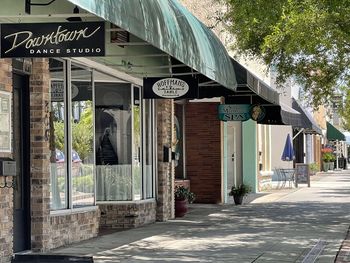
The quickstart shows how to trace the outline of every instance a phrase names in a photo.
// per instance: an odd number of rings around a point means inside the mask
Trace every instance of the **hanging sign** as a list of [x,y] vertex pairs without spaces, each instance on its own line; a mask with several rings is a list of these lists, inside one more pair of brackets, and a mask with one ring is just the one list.
[[265,117],[266,113],[266,111],[264,107],[260,105],[256,104],[250,107],[250,111],[251,119],[256,121],[260,121]]
[[146,99],[163,98],[168,99],[191,98],[198,98],[198,80],[194,78],[190,77],[176,77],[161,78],[151,77],[149,78],[144,78],[143,81],[144,90],[143,97]]
[[249,104],[222,104],[218,106],[218,111],[219,119],[223,121],[244,121],[248,120],[251,116],[250,115],[250,109],[251,105]]
[[1,58],[30,57],[76,57],[105,56],[105,29],[104,22],[70,22],[66,23],[31,23],[9,24],[0,24],[1,34]]

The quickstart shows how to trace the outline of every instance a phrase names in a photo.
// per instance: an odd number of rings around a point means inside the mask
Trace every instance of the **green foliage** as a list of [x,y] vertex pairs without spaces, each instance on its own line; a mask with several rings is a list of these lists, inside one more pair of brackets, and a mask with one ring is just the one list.
[[340,113],[342,117],[342,126],[344,130],[350,131],[350,90],[344,90],[345,94],[345,100],[343,105],[341,105]]
[[334,162],[336,159],[336,157],[333,153],[329,152],[325,152],[327,153],[323,153],[322,156],[322,160],[325,162]]
[[64,148],[64,123],[61,121],[54,121],[54,128],[55,144],[55,148],[60,149],[58,150],[63,150]]
[[183,186],[177,186],[175,189],[175,199],[178,200],[188,200],[189,203],[192,203],[195,199],[195,194]]
[[74,186],[76,191],[86,193],[93,193],[94,189],[94,185],[93,176],[87,175],[83,176],[75,177],[71,180],[73,180],[73,186]]
[[313,163],[309,164],[309,167],[312,173],[313,172],[314,173],[320,171],[320,168],[318,164],[316,163]]
[[237,196],[244,195],[242,196],[246,195],[251,192],[251,187],[247,185],[242,184],[238,186],[232,186],[231,191],[229,193],[230,196]]
[[350,86],[350,72],[348,68],[350,61],[350,1],[344,0],[306,0],[302,1],[296,0],[281,0],[277,1],[263,0],[222,0],[228,4],[228,11],[224,17],[230,31],[237,40],[233,48],[236,52],[254,56],[262,59],[266,64],[275,68],[278,73],[278,82],[282,83],[290,77],[295,77],[297,82],[303,86],[306,93],[313,96],[312,103],[315,107],[327,102],[339,85]]
[[[93,149],[93,123],[91,102],[87,101],[85,105],[84,110],[78,123],[72,123],[72,146],[74,150],[76,150],[82,160],[86,158],[92,153]],[[61,121],[54,121],[55,137],[55,147],[60,150],[64,150],[64,123]]]

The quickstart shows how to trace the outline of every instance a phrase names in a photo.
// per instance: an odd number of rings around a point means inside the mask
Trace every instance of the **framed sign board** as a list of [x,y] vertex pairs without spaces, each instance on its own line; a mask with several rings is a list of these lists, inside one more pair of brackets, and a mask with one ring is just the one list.
[[11,93],[3,91],[0,91],[0,152],[10,152],[12,151],[11,144],[11,101]]
[[298,184],[308,184],[308,187],[310,187],[310,171],[309,164],[297,163],[296,162],[295,169],[296,187],[298,187]]

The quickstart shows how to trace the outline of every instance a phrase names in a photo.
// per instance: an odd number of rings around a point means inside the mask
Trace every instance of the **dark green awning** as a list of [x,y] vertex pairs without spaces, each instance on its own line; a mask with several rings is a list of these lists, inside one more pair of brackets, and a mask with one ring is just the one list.
[[316,133],[322,135],[322,130],[318,125],[314,119],[308,111],[302,107],[296,99],[292,98],[292,108],[297,111],[301,113],[301,125],[299,126],[294,125],[293,128],[303,128],[305,129],[305,133]]
[[68,1],[89,12],[97,16],[118,26],[166,53],[203,75],[229,89],[236,90],[236,81],[233,67],[229,56],[225,48],[215,34],[196,18],[176,0],[68,0]]
[[341,132],[335,127],[331,124],[332,123],[327,122],[327,139],[331,141],[339,140],[340,141],[346,141],[345,136],[342,132]]
[[231,58],[232,63],[234,68],[237,81],[237,90],[233,94],[236,101],[244,101],[244,103],[255,104],[274,104],[279,105],[279,93],[273,89],[235,60],[235,59]]

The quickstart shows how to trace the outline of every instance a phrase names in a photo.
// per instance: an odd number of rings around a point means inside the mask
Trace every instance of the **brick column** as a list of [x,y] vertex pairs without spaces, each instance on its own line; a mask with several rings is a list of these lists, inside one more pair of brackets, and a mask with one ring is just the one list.
[[[13,251],[13,235],[9,233],[13,233],[13,188],[0,188],[0,253],[0,263],[6,263],[11,262],[11,259]],[[0,91],[12,92],[12,64],[11,59],[0,59]],[[13,153],[6,153],[0,152],[0,157],[6,157],[13,158]],[[4,186],[4,177],[0,177],[0,186]],[[13,178],[11,177],[7,177],[7,182],[12,182]],[[13,111],[12,113],[12,119],[13,117]],[[13,141],[13,137],[11,140]]]
[[157,158],[158,166],[158,184],[157,207],[157,213],[156,217],[157,221],[165,221],[172,217],[172,213],[173,177],[172,167],[171,163],[163,162],[163,146],[171,147],[172,127],[172,100],[157,100],[157,144],[158,142],[157,148],[158,154]]
[[49,215],[50,211],[49,203],[50,201],[49,182],[50,178],[50,168],[49,132],[49,68],[47,59],[33,59],[33,71],[30,80],[30,132],[31,154],[30,158],[31,170],[31,177],[30,181],[31,187],[31,246],[33,251],[45,251],[48,247],[50,227]]

